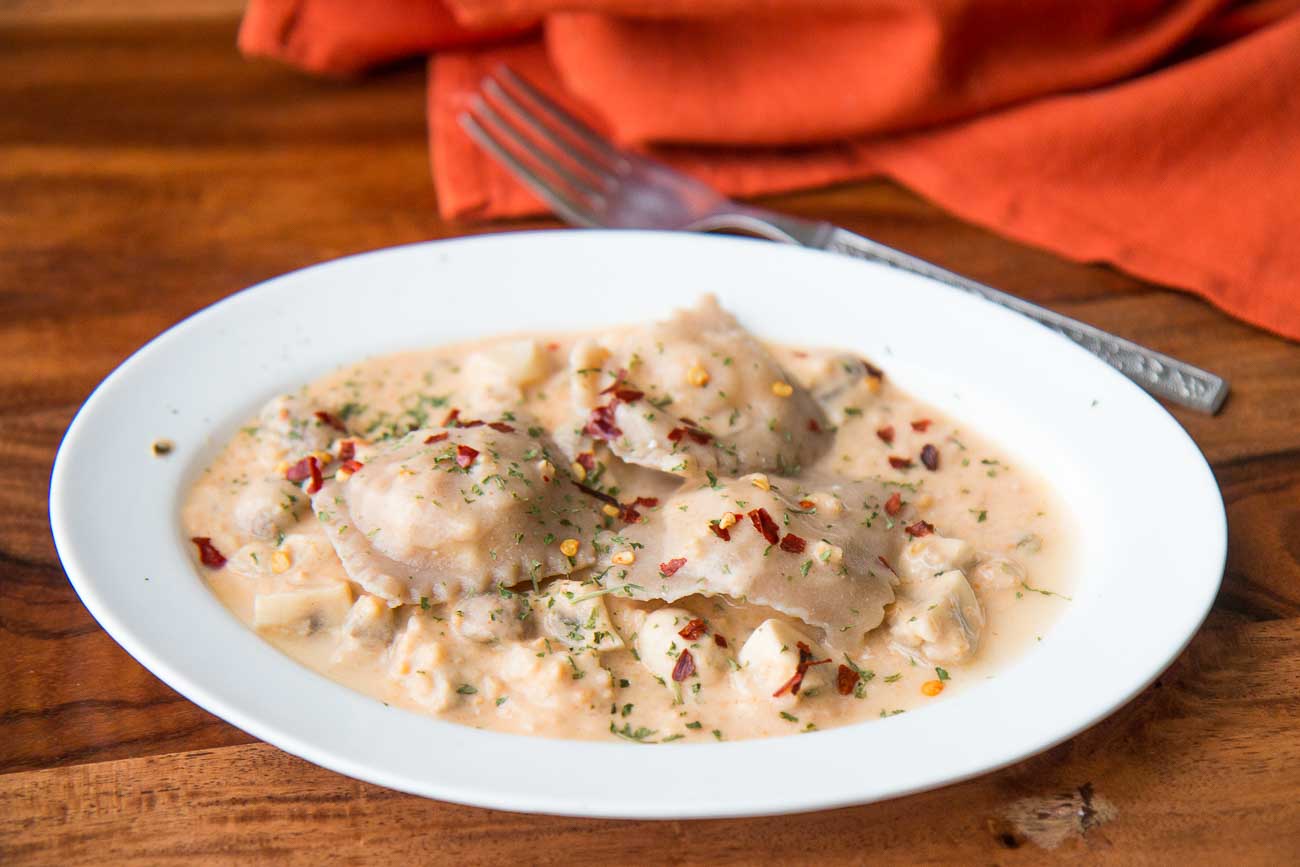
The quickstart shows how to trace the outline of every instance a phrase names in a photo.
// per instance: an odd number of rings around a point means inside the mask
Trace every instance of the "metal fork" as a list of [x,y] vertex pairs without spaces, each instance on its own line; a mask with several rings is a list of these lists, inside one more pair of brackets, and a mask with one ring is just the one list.
[[1121,372],[1153,394],[1189,408],[1212,414],[1217,413],[1228,393],[1228,383],[1219,376],[960,275],[926,261],[832,225],[784,215],[729,200],[702,183],[647,157],[621,150],[563,110],[504,65],[483,80],[481,89],[458,119],[468,134],[567,221],[581,226],[696,231],[736,231],[879,262],[944,283],[1020,313],[1069,338]]

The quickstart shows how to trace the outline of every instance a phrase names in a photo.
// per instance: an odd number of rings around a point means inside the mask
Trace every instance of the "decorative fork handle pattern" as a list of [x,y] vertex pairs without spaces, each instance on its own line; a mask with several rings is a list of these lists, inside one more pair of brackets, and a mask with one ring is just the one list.
[[814,222],[730,202],[732,206],[696,223],[690,228],[703,229],[733,228],[753,232],[776,241],[792,243],[886,264],[904,271],[921,275],[973,294],[1028,317],[1066,337],[1130,378],[1150,393],[1180,405],[1213,415],[1219,411],[1230,388],[1224,379],[1212,373],[960,275],[933,264],[825,222]]
[[878,262],[932,278],[1020,313],[1067,337],[1136,382],[1151,393],[1187,407],[1211,414],[1218,411],[1227,395],[1228,384],[1219,376],[1078,321],[1023,300],[919,259],[839,228],[833,228],[821,246],[825,250]]

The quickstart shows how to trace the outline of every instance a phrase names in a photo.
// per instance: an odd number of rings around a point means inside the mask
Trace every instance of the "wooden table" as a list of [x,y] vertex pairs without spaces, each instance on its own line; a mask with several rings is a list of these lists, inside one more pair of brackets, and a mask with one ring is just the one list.
[[1074,265],[961,224],[892,185],[873,183],[775,199],[772,206],[837,222],[1228,376],[1235,390],[1219,418],[1176,412],[1212,462],[1228,505],[1231,543],[1224,587],[1204,628],[1159,682],[1109,719],[1048,753],[977,780],[889,803],[808,815],[726,822],[613,822],[512,815],[404,796],[327,772],[267,746],[185,701],[137,664],[102,631],[79,603],[54,554],[45,499],[55,449],[74,412],[101,378],[160,330],[232,291],[284,271],[352,252],[429,238],[553,223],[550,219],[491,226],[449,224],[436,218],[426,159],[422,70],[417,64],[349,85],[313,80],[237,57],[229,4],[208,0],[182,21],[169,4],[151,3],[154,20],[0,18],[0,564],[0,863],[165,863],[191,856],[229,862],[453,861],[700,863],[759,861],[1020,863],[1054,858],[1093,862],[1296,862],[1300,848],[1300,347],[1234,322],[1200,301],[1097,267]]

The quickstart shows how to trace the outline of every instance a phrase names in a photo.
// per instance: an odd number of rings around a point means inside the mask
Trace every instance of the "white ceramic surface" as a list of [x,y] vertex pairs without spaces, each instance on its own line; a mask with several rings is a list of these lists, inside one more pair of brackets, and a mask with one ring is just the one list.
[[[132,356],[94,392],[68,430],[54,468],[50,497],[51,524],[62,563],[88,610],[129,653],[184,696],[261,739],[322,766],[394,789],[492,808],[590,816],[680,818],[766,814],[862,803],[939,786],[998,768],[1057,744],[1114,710],[1151,682],[1186,645],[1217,594],[1227,549],[1221,494],[1200,452],[1176,422],[1141,390],[1067,341],[1016,315],[916,276],[833,255],[745,239],[633,232],[543,232],[489,236],[413,245],[346,258],[292,273],[238,293],[172,328]],[[656,746],[547,740],[470,729],[385,706],[301,667],[242,626],[201,583],[178,523],[184,487],[262,401],[360,357],[509,330],[582,328],[654,318],[713,291],[752,329],[771,339],[854,348],[874,359],[902,386],[991,437],[1054,483],[1080,519],[1079,579],[1065,615],[1026,656],[993,680],[944,701],[889,719],[798,736],[729,743]],[[162,436],[178,446],[166,460],[152,457],[149,444]]]

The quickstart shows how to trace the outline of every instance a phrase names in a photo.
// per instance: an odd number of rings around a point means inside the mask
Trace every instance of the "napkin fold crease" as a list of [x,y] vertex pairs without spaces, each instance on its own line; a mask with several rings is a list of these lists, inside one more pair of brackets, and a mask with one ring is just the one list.
[[1014,0],[439,0],[251,0],[240,30],[240,48],[248,55],[272,57],[318,74],[350,75],[406,57],[430,54],[428,104],[432,164],[440,210],[446,217],[483,219],[539,213],[545,208],[466,138],[455,119],[486,72],[504,61],[613,139],[646,150],[727,193],[744,197],[885,175],[965,219],[1079,261],[1106,262],[1144,278],[1194,291],[1236,317],[1300,340],[1300,246],[1292,241],[1300,177],[1300,0],[1115,0],[1018,2]]

